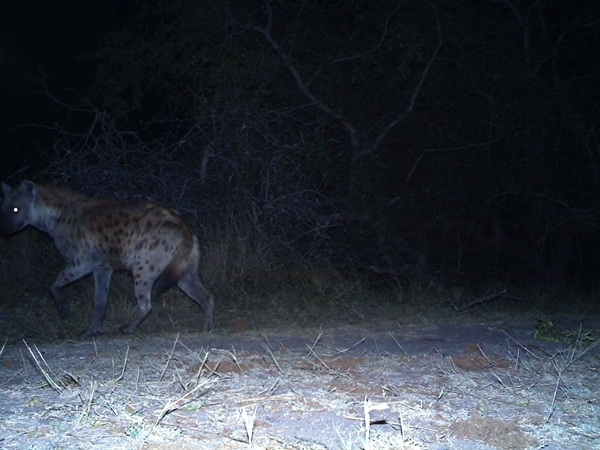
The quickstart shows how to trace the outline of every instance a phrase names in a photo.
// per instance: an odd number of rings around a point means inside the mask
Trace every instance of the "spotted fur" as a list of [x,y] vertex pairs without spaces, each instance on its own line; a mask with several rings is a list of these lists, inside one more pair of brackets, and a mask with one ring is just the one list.
[[131,334],[151,311],[151,298],[153,285],[156,297],[175,284],[202,308],[205,314],[204,331],[211,331],[213,326],[213,299],[203,286],[198,275],[199,249],[197,238],[178,213],[172,209],[151,201],[93,198],[64,189],[24,181],[14,188],[2,183],[4,197],[0,213],[0,229],[5,233],[11,233],[31,225],[49,234],[53,239],[58,250],[68,264],[57,277],[50,290],[62,318],[71,314],[69,304],[58,296],[60,288],[93,272],[95,283],[95,297],[92,321],[84,335],[91,336],[100,334],[105,316],[108,291],[113,270],[127,270],[133,275],[135,295],[138,303],[137,312],[132,321],[120,329],[125,333]]

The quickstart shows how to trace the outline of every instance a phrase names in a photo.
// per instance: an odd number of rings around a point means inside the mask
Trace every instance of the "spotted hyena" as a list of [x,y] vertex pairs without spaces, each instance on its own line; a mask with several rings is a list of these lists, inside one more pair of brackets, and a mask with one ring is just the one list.
[[156,297],[175,284],[202,307],[205,315],[204,330],[211,331],[213,324],[213,299],[203,286],[198,275],[199,249],[197,238],[175,210],[150,201],[92,198],[63,189],[35,184],[29,181],[24,181],[14,188],[2,183],[4,197],[0,213],[0,230],[11,233],[31,225],[49,234],[54,240],[56,247],[67,262],[66,268],[58,275],[51,288],[51,294],[57,305],[60,316],[64,318],[70,314],[70,306],[57,295],[60,288],[93,272],[95,283],[95,299],[92,321],[84,335],[92,336],[100,333],[105,314],[108,291],[113,270],[125,269],[133,274],[136,299],[138,303],[137,313],[131,323],[121,328],[124,333],[132,333],[151,311],[151,294],[153,285]]

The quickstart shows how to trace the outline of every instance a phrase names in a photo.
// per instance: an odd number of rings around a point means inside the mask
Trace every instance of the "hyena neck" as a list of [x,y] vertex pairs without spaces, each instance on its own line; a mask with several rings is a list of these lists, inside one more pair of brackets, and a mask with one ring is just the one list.
[[47,233],[54,238],[54,233],[56,226],[56,224],[62,212],[60,208],[46,204],[40,199],[41,204],[38,208],[39,213],[38,213],[36,218],[31,222],[31,225]]
[[76,202],[88,199],[85,195],[73,192],[67,189],[44,185],[38,185],[40,195],[36,200],[37,204],[35,209],[39,212],[31,223],[31,225],[47,233],[54,238],[54,234],[57,222],[66,209]]

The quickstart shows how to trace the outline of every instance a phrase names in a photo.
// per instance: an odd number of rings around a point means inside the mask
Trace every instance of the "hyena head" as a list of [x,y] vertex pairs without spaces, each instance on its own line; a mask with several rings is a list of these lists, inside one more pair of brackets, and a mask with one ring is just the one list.
[[0,232],[7,234],[15,232],[33,223],[36,218],[36,202],[39,197],[39,191],[37,187],[34,183],[28,181],[24,181],[16,187],[12,188],[6,184],[2,182],[2,188],[4,196],[0,212]]

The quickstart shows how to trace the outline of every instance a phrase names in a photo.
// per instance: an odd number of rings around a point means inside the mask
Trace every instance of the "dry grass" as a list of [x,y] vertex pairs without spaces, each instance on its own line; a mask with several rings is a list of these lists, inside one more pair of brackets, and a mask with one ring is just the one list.
[[470,441],[473,448],[485,444],[493,448],[534,448],[555,444],[562,448],[589,447],[600,435],[597,425],[598,403],[598,355],[593,345],[572,347],[549,355],[516,342],[505,355],[493,355],[479,348],[480,367],[441,354],[411,355],[361,352],[357,349],[331,347],[327,337],[333,329],[302,337],[306,350],[302,352],[277,345],[280,336],[273,334],[259,336],[243,333],[237,336],[243,342],[253,342],[254,351],[238,345],[225,347],[206,345],[208,338],[191,335],[137,339],[103,339],[77,343],[44,344],[16,343],[8,346],[1,356],[0,387],[3,397],[3,420],[0,424],[3,448],[49,447],[138,448],[303,449],[395,449],[460,448]]

